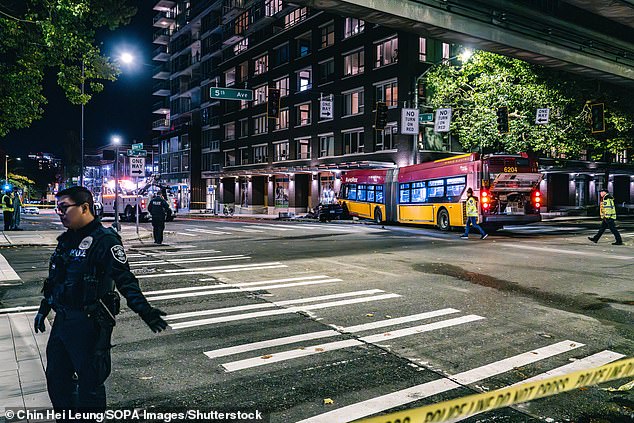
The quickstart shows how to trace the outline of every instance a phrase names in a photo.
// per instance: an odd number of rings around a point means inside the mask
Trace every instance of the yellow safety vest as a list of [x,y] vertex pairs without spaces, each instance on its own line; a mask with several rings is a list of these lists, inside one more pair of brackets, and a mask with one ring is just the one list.
[[[14,211],[13,204],[13,202],[10,196],[6,194],[2,197],[2,211],[5,212],[5,211],[12,212]],[[6,204],[6,198],[10,199],[9,200],[9,205]]]
[[616,211],[613,198],[610,196],[606,195],[601,202],[600,207],[600,214],[602,219],[616,219]]
[[477,203],[476,199],[472,196],[469,196],[466,202],[466,213],[467,217],[478,217],[478,210]]

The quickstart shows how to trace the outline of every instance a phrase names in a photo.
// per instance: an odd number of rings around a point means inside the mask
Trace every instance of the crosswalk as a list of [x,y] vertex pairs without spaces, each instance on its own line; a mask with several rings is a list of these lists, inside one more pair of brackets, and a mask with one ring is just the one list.
[[278,224],[256,223],[243,223],[237,224],[208,227],[193,227],[189,226],[182,230],[177,230],[176,235],[191,238],[203,236],[244,235],[260,234],[269,235],[288,235],[304,231],[314,232],[335,233],[373,233],[386,232],[387,230],[381,228],[365,225],[348,225],[306,224],[302,223],[294,224]]
[[[367,323],[347,325],[334,321],[324,321],[324,329],[262,338],[257,331],[258,323],[283,315],[309,314],[317,320],[321,310],[341,309],[355,305],[390,304],[396,307],[403,298],[400,294],[369,286],[361,290],[349,290],[344,276],[327,273],[315,273],[303,268],[295,272],[293,264],[282,261],[259,261],[251,255],[228,255],[219,250],[182,250],[173,252],[153,252],[136,257],[131,266],[153,265],[160,268],[156,274],[139,275],[140,279],[188,275],[196,277],[196,283],[145,292],[148,299],[159,306],[176,301],[228,294],[245,293],[243,305],[209,307],[196,301],[184,303],[186,308],[165,316],[174,336],[201,328],[221,328],[229,323],[247,325],[254,334],[249,341],[200,350],[209,362],[210,369],[220,369],[227,374],[239,374],[246,371],[266,373],[313,365],[316,359],[325,362],[335,359],[334,352],[345,350],[353,354],[369,347],[381,352],[389,350],[402,339],[415,338],[425,344],[425,337],[441,332],[457,339],[466,332],[477,331],[487,334],[487,325],[501,324],[489,320],[486,315],[471,314],[452,307],[432,309],[413,314],[390,316]],[[425,404],[425,399],[440,394],[462,396],[465,388],[475,391],[482,390],[481,384],[501,375],[512,382],[508,386],[608,364],[626,356],[615,351],[597,350],[571,339],[560,339],[522,351],[519,347],[503,349],[486,364],[479,363],[453,374],[447,368],[430,381],[358,401],[344,401],[333,410],[302,417],[298,423],[349,422],[400,407]],[[289,292],[290,299],[271,300],[256,294],[270,291]],[[222,282],[222,274],[241,271],[240,282]],[[314,295],[315,289],[331,288],[330,294]],[[205,265],[224,259],[233,263],[225,265]],[[269,268],[278,277],[262,277]],[[499,339],[489,339],[491,343],[504,342]],[[526,373],[518,376],[519,367]],[[252,270],[256,278],[249,277]],[[310,293],[302,296],[298,292]]]

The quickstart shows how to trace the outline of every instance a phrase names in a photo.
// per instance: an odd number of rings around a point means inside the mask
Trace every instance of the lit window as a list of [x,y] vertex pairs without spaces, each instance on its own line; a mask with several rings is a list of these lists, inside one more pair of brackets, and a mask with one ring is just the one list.
[[296,106],[296,126],[310,125],[311,121],[311,107],[310,103],[307,103]]
[[299,87],[298,88],[300,92],[303,91],[307,90],[311,88],[311,70],[309,69],[305,69],[298,72],[298,83]]
[[290,78],[286,77],[275,81],[275,87],[279,90],[280,94],[280,97],[284,97],[288,95],[289,91],[289,79]]
[[289,143],[287,142],[280,142],[282,143],[278,143],[274,144],[275,157],[275,161],[283,161],[288,159]]
[[309,55],[311,51],[311,33],[309,32],[302,35],[296,39],[297,43],[297,57],[303,57]]
[[264,55],[259,57],[254,60],[254,75],[259,75],[268,71],[268,55],[266,54]]
[[234,44],[233,50],[236,55],[242,52],[247,50],[248,46],[248,38],[245,38],[239,42],[235,45]]
[[397,81],[390,81],[376,86],[376,102],[385,102],[388,107],[397,106],[398,96],[398,86]]
[[388,123],[384,129],[382,130],[375,131],[375,151],[390,150],[394,148],[394,138],[397,133],[397,126],[395,122],[391,123]]
[[267,133],[268,129],[268,119],[266,115],[258,115],[260,116],[255,116],[253,119],[253,135],[258,135]]
[[234,85],[236,80],[236,75],[235,68],[232,67],[231,69],[225,72],[224,71],[225,79],[225,87],[229,87]]
[[344,75],[347,76],[361,74],[364,72],[364,50],[360,50],[344,56]]
[[354,132],[347,132],[342,134],[343,138],[344,150],[344,154],[349,154],[364,153],[364,133],[361,131],[356,131]]
[[344,39],[360,33],[364,31],[364,21],[356,18],[347,17],[345,21],[344,32]]
[[265,103],[267,100],[268,90],[268,86],[266,85],[261,85],[263,86],[255,87],[254,90],[254,97],[253,104],[256,105]]
[[265,3],[265,12],[266,16],[272,16],[278,13],[282,10],[283,6],[282,4],[282,0],[266,0]]
[[285,28],[292,26],[307,18],[308,13],[308,9],[304,6],[303,8],[297,9],[291,12],[284,17]]
[[376,57],[375,66],[376,68],[398,62],[398,38],[394,36],[394,38],[381,42],[376,45]]
[[358,114],[363,113],[364,109],[364,93],[363,89],[355,91],[346,93],[343,94],[344,102],[344,116]]
[[287,108],[285,109],[281,109],[277,120],[275,125],[275,129],[278,130],[284,129],[288,129],[289,125],[289,109]]
[[310,157],[310,139],[302,139],[296,141],[296,159],[309,159]]
[[427,47],[426,38],[420,36],[419,41],[419,61],[422,62],[426,62],[427,60]]
[[320,145],[319,157],[325,157],[334,156],[334,135],[329,135],[325,136],[319,136],[319,147]]
[[450,57],[450,45],[447,43],[442,43],[442,58],[443,60],[451,58]]
[[226,141],[235,139],[235,122],[231,122],[224,125],[224,140]]
[[321,48],[324,48],[333,45],[335,40],[334,35],[334,23],[331,23],[321,28]]
[[253,147],[253,151],[254,163],[263,163],[268,162],[268,149],[266,145],[261,145],[259,146],[255,146]]

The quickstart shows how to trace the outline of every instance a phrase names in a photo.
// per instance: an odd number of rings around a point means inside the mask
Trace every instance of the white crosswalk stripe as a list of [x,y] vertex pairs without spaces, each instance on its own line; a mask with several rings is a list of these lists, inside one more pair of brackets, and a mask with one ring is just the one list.
[[142,261],[138,261],[130,262],[130,267],[137,266],[159,265],[166,264],[176,264],[193,263],[215,261],[221,261],[240,260],[251,259],[251,256],[239,255],[229,255],[225,256],[205,257],[173,259],[154,260]]
[[229,235],[230,233],[228,232],[212,230],[199,228],[188,228],[185,230],[198,233],[210,234],[215,235]]
[[249,224],[249,228],[253,228],[269,230],[286,231],[290,231],[294,230],[292,228],[282,227],[280,225],[276,225],[256,224]]
[[394,408],[402,406],[428,397],[459,388],[466,384],[471,384],[509,371],[515,368],[520,367],[568,352],[583,346],[583,344],[567,340],[494,362],[487,365],[472,369],[447,378],[443,378],[377,397],[302,420],[296,423],[314,423],[349,422]]
[[168,269],[163,272],[150,274],[138,275],[137,279],[169,277],[188,275],[204,274],[209,275],[213,274],[235,272],[280,268],[289,267],[279,262],[266,262],[264,263],[259,263],[240,265],[219,266],[187,269]]
[[200,234],[195,234],[184,232],[177,232],[177,235],[180,235],[192,237],[198,237],[199,235]]
[[263,230],[253,229],[241,227],[218,226],[217,229],[238,231],[239,232],[259,233],[265,232]]

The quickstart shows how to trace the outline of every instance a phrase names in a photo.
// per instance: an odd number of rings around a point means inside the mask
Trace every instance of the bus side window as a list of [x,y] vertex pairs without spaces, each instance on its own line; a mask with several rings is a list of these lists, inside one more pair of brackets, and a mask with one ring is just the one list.
[[357,198],[357,185],[355,184],[351,184],[349,185],[348,198],[350,200],[356,200]]
[[360,201],[366,201],[367,197],[367,189],[366,185],[358,185],[357,198]]
[[376,200],[374,200],[378,203],[382,203],[384,202],[383,193],[383,186],[381,185],[377,185],[376,188]]
[[368,185],[367,190],[367,201],[370,202],[375,202],[375,186],[373,185]]
[[403,204],[410,203],[410,184],[408,183],[406,184],[400,184],[399,195],[399,203]]

